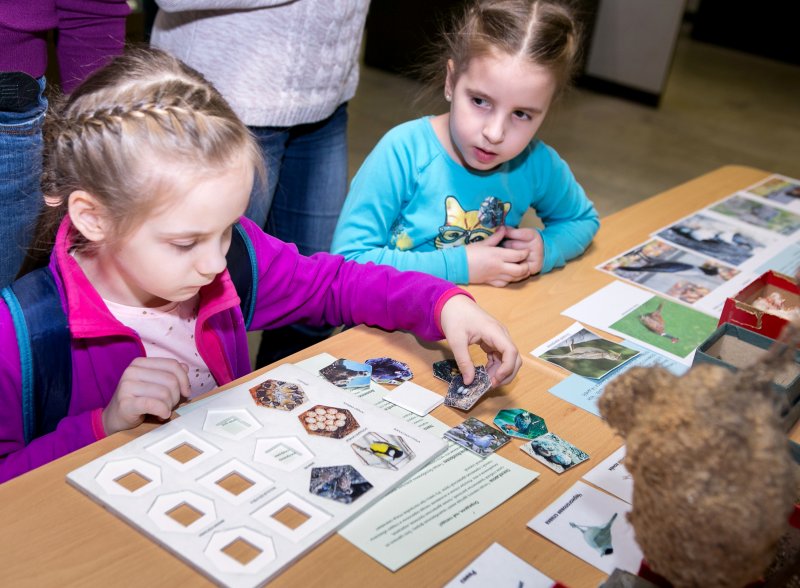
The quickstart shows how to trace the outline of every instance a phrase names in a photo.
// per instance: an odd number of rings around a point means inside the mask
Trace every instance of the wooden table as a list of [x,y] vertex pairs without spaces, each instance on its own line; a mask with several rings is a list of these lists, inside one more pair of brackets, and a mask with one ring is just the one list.
[[[585,255],[562,270],[502,289],[480,286],[469,288],[481,305],[507,325],[523,357],[523,367],[514,383],[489,393],[469,414],[488,422],[501,408],[522,407],[544,417],[550,429],[589,453],[592,459],[559,476],[521,452],[516,441],[498,451],[502,456],[541,473],[539,478],[507,502],[393,574],[335,534],[274,581],[273,586],[442,586],[495,540],[548,575],[574,588],[597,586],[606,575],[526,528],[525,524],[622,443],[600,419],[546,392],[565,374],[530,356],[528,352],[572,323],[559,312],[612,281],[612,277],[592,268],[646,239],[649,233],[702,207],[766,177],[768,172],[729,165],[603,219],[601,230]],[[187,565],[65,483],[66,473],[146,432],[156,425],[146,424],[132,431],[119,433],[0,486],[0,573],[7,586],[143,586],[208,585],[208,581]],[[431,363],[447,355],[445,344],[420,342],[410,335],[360,327],[345,332],[287,359],[297,361],[325,351],[337,356],[361,360],[383,354],[409,362],[419,384],[443,394],[447,387],[431,375]],[[463,419],[463,414],[441,405],[432,414],[451,426]],[[472,351],[476,363],[483,361],[478,347]],[[797,426],[792,438],[800,438]]]

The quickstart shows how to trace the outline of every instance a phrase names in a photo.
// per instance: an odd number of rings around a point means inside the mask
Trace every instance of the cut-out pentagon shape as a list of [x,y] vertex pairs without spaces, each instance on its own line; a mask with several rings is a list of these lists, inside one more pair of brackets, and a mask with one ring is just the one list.
[[269,408],[290,411],[306,402],[308,399],[302,388],[297,384],[285,382],[277,380],[267,379],[249,390],[254,401],[259,405]]
[[311,469],[309,492],[313,494],[347,504],[351,503],[373,487],[352,465],[343,465],[341,466],[317,467]]
[[317,405],[305,412],[300,414],[298,418],[308,433],[313,435],[317,435],[340,439],[357,430],[360,426],[349,410],[345,409],[321,405]]

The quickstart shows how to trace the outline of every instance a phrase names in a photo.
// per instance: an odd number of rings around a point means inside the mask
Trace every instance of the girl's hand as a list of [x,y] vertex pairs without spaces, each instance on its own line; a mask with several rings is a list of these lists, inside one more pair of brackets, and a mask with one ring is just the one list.
[[506,234],[505,239],[501,245],[505,248],[520,251],[527,251],[527,256],[526,261],[530,275],[534,275],[540,272],[542,267],[544,254],[543,245],[543,241],[540,233],[536,229],[530,228],[514,228],[506,227]]
[[143,422],[145,415],[150,414],[163,419],[168,419],[181,397],[188,397],[190,392],[187,366],[173,359],[148,357],[135,358],[124,372],[112,399],[103,411],[102,418],[104,429],[107,435],[136,427]]
[[530,272],[527,260],[529,254],[527,250],[516,250],[499,246],[503,239],[507,237],[508,227],[502,226],[489,238],[466,246],[467,259],[469,275],[469,283],[479,284],[485,283],[498,287],[503,287],[512,282],[520,281],[529,277]]
[[505,327],[482,309],[469,296],[457,295],[449,299],[443,306],[440,317],[440,323],[466,384],[472,383],[474,376],[474,366],[467,346],[477,343],[487,354],[486,368],[493,387],[505,384],[512,380],[521,366],[521,361],[518,351]]

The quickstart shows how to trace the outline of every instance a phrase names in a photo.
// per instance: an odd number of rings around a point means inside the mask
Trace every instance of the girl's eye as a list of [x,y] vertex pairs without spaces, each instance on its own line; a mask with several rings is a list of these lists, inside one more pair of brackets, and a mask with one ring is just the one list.
[[177,248],[180,251],[187,251],[192,249],[196,244],[196,242],[192,242],[190,243],[172,243],[173,247]]
[[479,107],[484,107],[488,106],[488,102],[484,99],[479,97],[473,97],[472,100],[473,104]]
[[521,111],[514,111],[513,115],[517,118],[521,120],[531,120],[531,116],[525,112]]

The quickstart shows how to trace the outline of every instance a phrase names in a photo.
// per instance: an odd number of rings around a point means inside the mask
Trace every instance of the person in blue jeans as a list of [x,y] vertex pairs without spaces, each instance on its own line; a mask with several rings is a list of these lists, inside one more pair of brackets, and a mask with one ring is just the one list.
[[7,285],[15,277],[23,259],[31,236],[36,215],[41,206],[40,178],[42,169],[41,153],[42,147],[42,126],[48,103],[44,95],[45,83],[44,77],[36,79],[22,72],[2,72],[0,76],[0,244],[0,287]]
[[124,46],[126,17],[130,10],[125,0],[38,0],[34,2],[14,2],[14,9],[6,8],[0,11],[0,287],[6,286],[17,275],[33,232],[37,214],[43,205],[40,187],[42,164],[42,127],[48,103],[45,93],[48,56],[48,31],[55,30],[55,48],[62,91],[67,94],[90,73],[121,52]]
[[[328,250],[347,191],[347,102],[354,96],[359,77],[358,58],[369,0],[304,0],[299,2],[230,0],[225,3],[226,10],[209,10],[209,0],[157,0],[159,8],[151,35],[151,44],[170,52],[203,74],[224,96],[233,109],[257,137],[267,165],[266,185],[255,184],[246,215],[273,235],[295,245],[304,256]],[[310,329],[295,324],[273,331],[265,331],[256,363],[259,368],[329,336],[330,328]]]

